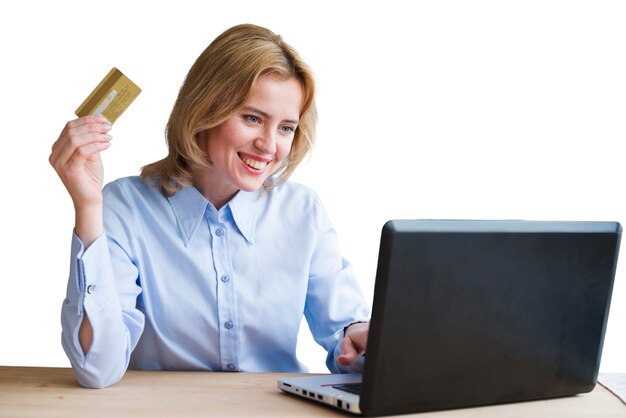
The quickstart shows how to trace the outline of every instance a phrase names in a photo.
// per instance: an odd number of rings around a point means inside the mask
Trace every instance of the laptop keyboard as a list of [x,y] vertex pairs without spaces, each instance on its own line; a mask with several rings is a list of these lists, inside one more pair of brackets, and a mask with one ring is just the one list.
[[340,390],[358,395],[360,395],[361,389],[361,383],[346,383],[348,384],[343,384],[333,385],[332,387]]

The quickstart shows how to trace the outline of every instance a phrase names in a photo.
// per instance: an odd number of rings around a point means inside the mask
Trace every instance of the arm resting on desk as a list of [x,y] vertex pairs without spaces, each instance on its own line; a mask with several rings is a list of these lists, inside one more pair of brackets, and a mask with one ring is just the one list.
[[[143,329],[144,321],[143,315],[133,307],[139,290],[133,279],[120,280],[120,268],[114,276],[112,258],[116,256],[113,248],[110,252],[106,235],[101,235],[86,251],[76,235],[74,235],[72,245],[72,260],[66,298],[62,308],[62,344],[71,364],[78,381],[83,386],[93,388],[106,387],[119,381],[128,367],[130,355]],[[92,331],[92,342],[89,346],[89,351],[84,353],[79,337],[83,319],[88,315]],[[120,300],[123,299],[134,308],[124,309]],[[127,268],[128,273],[132,278],[133,268]],[[132,283],[131,287],[123,283]]]

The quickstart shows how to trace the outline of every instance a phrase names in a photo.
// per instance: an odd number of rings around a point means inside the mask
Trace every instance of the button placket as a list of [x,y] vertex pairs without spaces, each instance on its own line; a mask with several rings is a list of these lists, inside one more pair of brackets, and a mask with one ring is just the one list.
[[236,304],[236,297],[231,278],[231,258],[229,240],[229,231],[225,225],[216,220],[210,221],[214,237],[212,241],[213,253],[213,259],[215,270],[219,279],[224,285],[217,288],[217,300],[218,320],[221,325],[219,346],[223,369],[233,371],[237,370],[238,358],[238,336],[236,324],[237,319]]

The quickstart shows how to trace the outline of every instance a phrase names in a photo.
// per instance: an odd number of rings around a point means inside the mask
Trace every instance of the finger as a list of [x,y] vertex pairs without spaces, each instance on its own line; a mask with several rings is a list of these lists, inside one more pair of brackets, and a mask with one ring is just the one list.
[[85,164],[88,158],[98,153],[107,149],[112,145],[108,142],[94,142],[75,149],[72,156],[65,161],[55,160],[53,162],[51,157],[51,163],[55,169],[62,177],[70,173],[80,170]]
[[75,138],[94,133],[104,134],[110,131],[112,127],[104,118],[100,118],[90,117],[89,121],[83,121],[77,120],[68,122],[64,130],[61,135],[61,137],[68,138]]
[[69,125],[75,127],[79,127],[83,125],[92,124],[110,124],[107,118],[101,115],[85,115],[87,116],[80,117],[67,123]]
[[107,149],[110,145],[111,136],[104,136],[102,138],[88,142],[83,145],[70,145],[63,147],[61,147],[51,153],[49,158],[50,164],[58,170],[60,168],[70,163],[71,160],[77,155],[90,154],[92,149],[100,150]]
[[71,159],[67,161],[66,166],[71,171],[82,168],[85,164],[88,158],[105,150],[109,148],[112,145],[109,143],[91,143],[76,149]]
[[93,128],[88,131],[80,132],[76,132],[62,133],[58,140],[51,146],[51,154],[56,154],[60,156],[65,156],[65,161],[68,156],[72,154],[76,148],[80,147],[92,142],[108,142],[113,138],[106,133],[106,129],[102,130],[95,128]]
[[65,126],[60,136],[62,138],[74,135],[78,135],[95,132],[104,133],[108,132],[111,128],[110,124],[103,116],[89,115],[68,122]]
[[90,115],[68,122],[65,126],[57,140],[53,143],[52,148],[53,151],[60,146],[64,145],[68,140],[90,133],[99,133],[104,134],[111,130],[111,126],[105,118],[101,116]]
[[101,133],[92,133],[94,132],[76,136],[70,136],[65,143],[59,145],[57,148],[53,149],[51,157],[54,156],[54,160],[62,164],[67,163],[77,150],[91,144],[98,144],[109,143],[113,137],[109,135]]

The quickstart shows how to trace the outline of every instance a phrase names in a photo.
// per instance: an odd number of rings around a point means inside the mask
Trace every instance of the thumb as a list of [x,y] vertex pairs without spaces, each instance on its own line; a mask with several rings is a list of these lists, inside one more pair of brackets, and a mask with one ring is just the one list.
[[340,347],[342,354],[338,357],[338,361],[341,365],[346,366],[350,366],[354,364],[358,359],[359,353],[350,338],[346,337],[341,343]]

